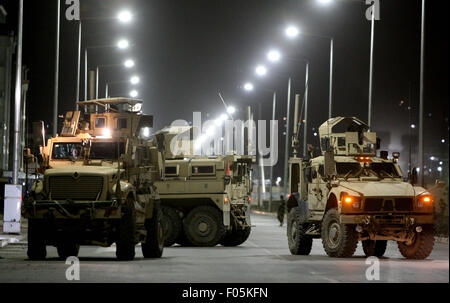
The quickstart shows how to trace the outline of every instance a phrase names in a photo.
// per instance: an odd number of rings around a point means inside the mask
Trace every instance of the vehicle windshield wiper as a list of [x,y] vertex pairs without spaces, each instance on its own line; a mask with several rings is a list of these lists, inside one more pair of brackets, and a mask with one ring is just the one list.
[[395,180],[395,177],[384,170],[380,170],[380,175],[383,173],[394,180]]

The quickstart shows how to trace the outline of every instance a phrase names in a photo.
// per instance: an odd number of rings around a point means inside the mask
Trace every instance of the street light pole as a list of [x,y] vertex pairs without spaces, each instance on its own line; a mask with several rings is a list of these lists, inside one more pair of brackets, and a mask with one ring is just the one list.
[[[270,190],[269,207],[269,211],[270,213],[272,209],[273,195],[273,179],[274,181],[273,172],[273,165],[271,165],[270,168]],[[273,106],[272,121],[275,121],[276,117],[276,103],[277,95],[275,91],[273,94]],[[271,139],[271,146],[274,146],[274,144],[273,140],[274,136],[272,134]],[[275,129],[273,129],[273,132],[278,131]]]
[[368,111],[368,125],[370,129],[372,126],[372,109],[373,87],[373,68],[374,46],[374,42],[375,20],[375,13],[376,7],[374,3],[372,7],[371,32],[371,39],[370,60],[370,67],[369,86],[369,90]]
[[84,100],[87,101],[88,101],[88,57],[87,48],[85,48],[85,67],[85,77],[84,75],[85,85],[84,89],[85,91],[85,96]]
[[53,115],[54,113],[53,120],[53,136],[56,137],[58,125],[58,103],[59,81],[59,60],[60,38],[60,21],[61,7],[60,0],[56,0],[57,2],[57,15],[56,44],[55,67],[54,91],[54,100]]
[[425,0],[422,0],[422,9],[421,32],[421,48],[420,71],[420,99],[419,116],[420,114],[419,121],[419,153],[420,181],[420,185],[424,186],[424,146],[423,133],[424,121],[423,116],[424,118],[423,110],[424,112],[424,82],[425,60],[425,4]]
[[79,32],[78,51],[77,70],[76,97],[76,111],[80,110],[79,109],[79,107],[78,102],[81,101],[80,98],[81,72],[81,56],[82,48],[81,50],[82,38],[82,28],[81,19],[79,22]]
[[333,64],[334,56],[334,38],[331,38],[330,45],[330,72],[329,95],[329,119],[333,118],[332,117],[332,107],[333,89],[333,68],[334,62]]
[[285,195],[287,194],[288,186],[288,169],[289,151],[290,123],[290,110],[291,92],[292,80],[290,77],[288,82],[287,103],[287,107],[286,128],[285,147],[285,151],[284,172],[284,176],[283,183],[284,181],[283,191]]
[[306,64],[306,73],[305,92],[305,116],[304,129],[303,148],[303,157],[305,158],[307,154],[307,144],[308,124],[308,103],[309,83],[309,60]]

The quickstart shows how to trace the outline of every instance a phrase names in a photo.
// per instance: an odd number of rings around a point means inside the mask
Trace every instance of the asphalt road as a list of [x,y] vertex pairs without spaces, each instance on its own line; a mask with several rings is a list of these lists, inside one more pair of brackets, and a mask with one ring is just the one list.
[[[115,260],[115,248],[81,247],[80,252],[80,282],[134,282],[195,283],[199,282],[214,283],[230,283],[251,282],[284,283],[315,282],[325,283],[334,282],[374,282],[366,280],[366,271],[369,267],[360,246],[353,258],[343,259],[328,258],[325,254],[320,240],[315,240],[311,256],[292,256],[287,247],[286,228],[280,226],[274,217],[254,214],[252,218],[255,226],[248,241],[240,247],[230,248],[219,246],[212,248],[194,248],[176,247],[166,248],[162,259],[143,259],[140,247],[136,247],[137,257],[133,262],[119,262]],[[447,244],[437,244],[430,258],[423,261],[404,260],[397,249],[396,243],[390,241],[385,258],[380,260],[380,282],[449,282],[449,248]],[[26,255],[26,244],[8,246],[0,251],[0,283],[9,282],[68,282],[64,276],[69,265],[57,259],[56,249],[48,246],[48,259],[44,261],[28,261]]]

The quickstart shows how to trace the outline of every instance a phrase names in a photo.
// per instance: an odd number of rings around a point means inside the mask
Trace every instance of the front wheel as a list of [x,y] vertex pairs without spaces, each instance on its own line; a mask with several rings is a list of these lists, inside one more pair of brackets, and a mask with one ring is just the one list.
[[366,256],[368,257],[373,256],[377,257],[381,257],[385,254],[387,247],[387,240],[375,240],[377,241],[371,240],[363,240],[362,243],[363,250]]
[[348,224],[341,224],[338,210],[334,208],[327,211],[322,222],[321,235],[324,249],[328,256],[333,257],[344,258],[353,256],[354,253],[357,247],[358,240],[358,236],[355,230],[355,226]]
[[184,230],[187,238],[194,246],[203,247],[213,247],[220,243],[225,233],[225,227],[223,224],[223,217],[221,212],[217,209],[211,206],[199,206],[189,213],[184,221]]
[[45,231],[44,225],[42,222],[32,219],[28,220],[28,233],[27,237],[28,243],[28,247],[27,254],[30,260],[41,260],[45,259],[47,254],[46,249],[46,244],[43,238]]
[[409,245],[402,242],[398,242],[398,247],[400,252],[405,258],[410,259],[422,260],[427,258],[431,253],[433,249],[435,240],[434,235],[434,229],[432,225],[423,226],[422,232],[418,233],[416,231],[413,242]]
[[167,206],[162,206],[162,221],[164,233],[165,241],[165,246],[168,247],[174,245],[182,232],[182,221],[179,215],[175,209],[171,207]]
[[60,259],[64,260],[68,258],[69,257],[78,257],[80,245],[79,244],[69,241],[61,241],[61,242],[57,244],[57,252]]
[[306,235],[304,225],[300,220],[299,215],[299,207],[295,207],[291,209],[288,215],[287,228],[287,233],[289,249],[292,255],[309,255],[312,249],[313,239],[312,237]]
[[227,247],[231,247],[238,246],[244,243],[249,238],[251,231],[251,227],[245,227],[243,228],[234,226],[237,224],[233,223],[231,231],[227,232],[221,242],[222,245]]
[[142,251],[144,258],[161,258],[164,248],[164,234],[162,218],[162,213],[160,209],[157,209],[152,219],[147,220],[146,225],[147,233],[146,238],[146,242],[141,244]]
[[134,202],[131,198],[127,198],[127,204],[122,207],[122,216],[119,227],[118,235],[118,239],[116,242],[116,256],[118,260],[123,261],[129,261],[133,260],[135,256],[136,234],[136,212],[134,206]]

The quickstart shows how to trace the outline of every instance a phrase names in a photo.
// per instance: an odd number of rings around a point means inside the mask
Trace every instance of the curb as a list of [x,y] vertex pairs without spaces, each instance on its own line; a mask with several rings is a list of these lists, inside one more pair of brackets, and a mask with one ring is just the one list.
[[447,237],[435,237],[435,242],[442,244],[449,244],[449,238]]

